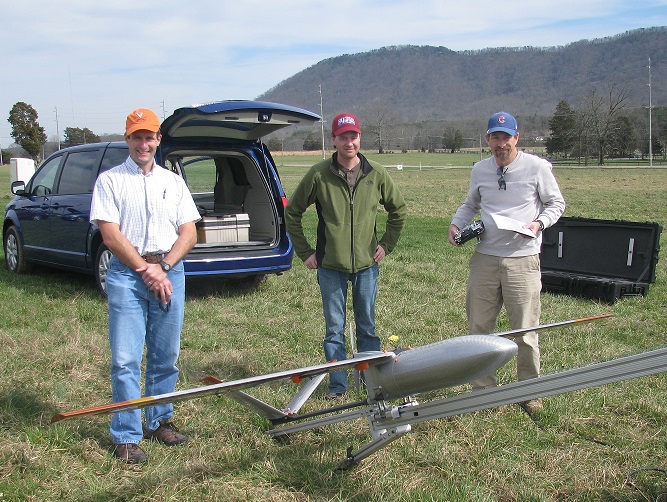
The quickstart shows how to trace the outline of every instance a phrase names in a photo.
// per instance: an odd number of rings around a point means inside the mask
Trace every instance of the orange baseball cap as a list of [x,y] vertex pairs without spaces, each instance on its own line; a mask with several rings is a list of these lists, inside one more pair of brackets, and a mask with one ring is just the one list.
[[127,136],[138,130],[147,130],[153,132],[158,132],[160,128],[160,120],[154,112],[148,109],[140,108],[133,111],[127,116],[125,136]]

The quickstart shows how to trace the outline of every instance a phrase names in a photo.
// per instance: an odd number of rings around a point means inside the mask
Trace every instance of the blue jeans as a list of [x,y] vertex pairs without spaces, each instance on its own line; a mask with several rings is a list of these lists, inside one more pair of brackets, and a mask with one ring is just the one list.
[[[375,331],[375,304],[378,286],[379,267],[377,263],[370,268],[354,273],[348,273],[320,267],[316,270],[323,303],[323,307],[326,329],[323,345],[326,361],[345,360],[347,356],[345,335],[348,282],[352,283],[352,297],[354,316],[356,327],[357,352],[380,351],[380,340]],[[348,387],[346,370],[330,373],[329,392],[341,393],[346,392]]]
[[[172,302],[167,309],[150,291],[139,275],[119,260],[112,258],[107,278],[109,325],[109,340],[111,352],[112,401],[118,402],[142,397],[140,384],[142,357],[146,345],[145,396],[154,396],[174,391],[179,372],[176,365],[180,347],[180,335],[183,323],[185,294],[185,282],[182,262],[177,263],[167,275],[173,286]],[[139,443],[143,437],[140,409],[112,414],[110,432],[115,444],[130,443]],[[164,404],[145,408],[145,421],[147,429],[154,430],[159,427],[161,419],[170,418],[173,412],[173,404]]]

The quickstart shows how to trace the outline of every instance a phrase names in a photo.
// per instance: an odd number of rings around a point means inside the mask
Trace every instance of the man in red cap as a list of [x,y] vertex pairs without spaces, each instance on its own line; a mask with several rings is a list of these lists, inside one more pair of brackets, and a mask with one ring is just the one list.
[[[286,211],[286,222],[296,253],[304,262],[307,268],[316,270],[322,298],[326,329],[324,341],[324,350],[327,361],[347,359],[345,332],[348,282],[352,284],[353,306],[356,328],[357,348],[359,352],[380,350],[380,340],[375,331],[375,305],[380,261],[396,246],[407,216],[407,210],[403,198],[385,168],[378,163],[367,159],[360,152],[361,130],[357,117],[350,113],[341,113],[333,119],[331,136],[335,151],[331,157],[313,166],[302,179],[289,201]],[[312,203],[316,206],[318,215],[317,242],[314,249],[307,241],[302,226],[302,215]],[[348,387],[346,371],[330,373],[329,398],[336,398],[346,392]],[[376,232],[376,219],[379,204],[389,213],[385,233],[378,239]]]
[[[158,165],[154,157],[161,140],[159,119],[151,110],[140,108],[129,114],[126,123],[125,140],[129,147],[129,157],[124,163],[103,173],[98,178],[93,193],[90,220],[98,224],[105,244],[114,255],[110,263],[106,283],[107,288],[111,361],[112,399],[116,402],[140,398],[141,363],[145,344],[146,348],[145,395],[152,396],[174,391],[179,371],[176,365],[180,347],[180,335],[184,317],[185,283],[182,259],[196,243],[195,223],[200,217],[189,190],[182,178]],[[171,446],[185,443],[188,438],[180,433],[170,420],[173,413],[173,404],[145,408],[145,434],[142,426],[140,409],[116,413],[112,417],[110,430],[114,443],[114,455],[127,463],[146,462],[147,456],[137,444],[145,436]]]

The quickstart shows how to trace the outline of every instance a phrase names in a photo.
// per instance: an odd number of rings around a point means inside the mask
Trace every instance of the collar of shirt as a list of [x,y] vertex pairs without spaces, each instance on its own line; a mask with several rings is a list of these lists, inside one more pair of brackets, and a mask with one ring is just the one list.
[[153,166],[149,172],[145,175],[144,174],[142,169],[138,165],[129,155],[124,164],[123,164],[130,173],[135,174],[139,174],[143,176],[148,176],[152,175],[157,164],[153,159]]
[[350,188],[353,189],[356,183],[356,181],[360,172],[361,164],[360,160],[352,169],[348,169],[342,166],[337,162],[335,163],[338,171],[345,180]]

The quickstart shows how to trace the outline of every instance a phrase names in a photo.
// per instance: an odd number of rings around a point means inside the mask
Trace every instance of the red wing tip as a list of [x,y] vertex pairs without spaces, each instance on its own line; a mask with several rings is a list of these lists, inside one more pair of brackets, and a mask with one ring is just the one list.
[[223,383],[223,380],[218,379],[217,377],[211,376],[210,375],[201,379],[200,382],[208,385],[212,385],[220,383]]
[[579,322],[595,320],[604,318],[608,318],[613,316],[613,313],[607,313],[605,314],[591,316],[583,318],[576,319],[575,322]]

